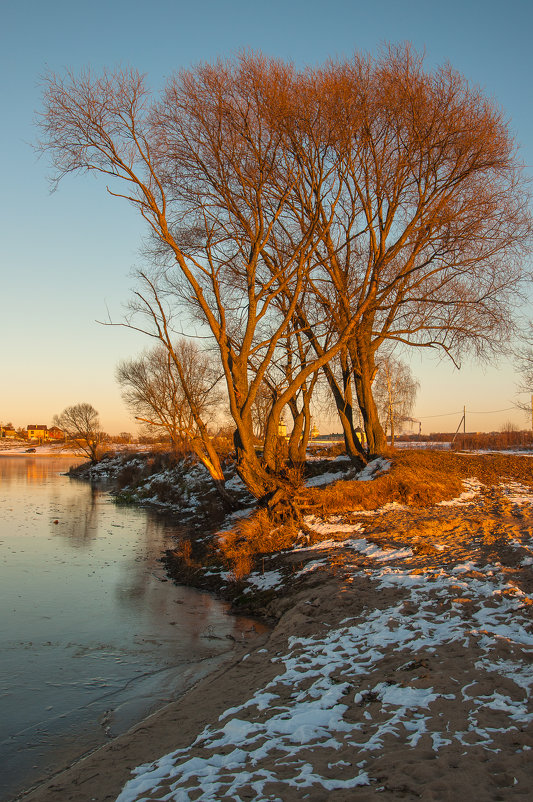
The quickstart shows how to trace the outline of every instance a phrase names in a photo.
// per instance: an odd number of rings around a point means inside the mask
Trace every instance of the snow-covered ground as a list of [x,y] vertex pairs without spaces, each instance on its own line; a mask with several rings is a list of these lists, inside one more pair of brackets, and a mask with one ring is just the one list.
[[[38,456],[71,456],[74,454],[83,458],[87,459],[87,456],[79,449],[74,446],[66,445],[62,443],[48,442],[42,445],[29,441],[12,440],[7,438],[0,440],[0,455],[4,455],[9,456],[34,454]],[[117,453],[144,452],[153,449],[153,446],[140,444],[132,444],[128,445],[120,444],[111,444],[110,450]]]
[[[341,517],[308,517],[305,526],[329,538],[309,548],[297,547],[286,559],[290,570],[270,570],[249,576],[249,587],[289,593],[288,609],[266,648],[242,658],[243,698],[207,724],[190,743],[136,770],[116,802],[151,800],[301,800],[396,799],[451,800],[460,793],[474,800],[528,798],[531,790],[533,651],[532,607],[533,603],[533,492],[530,486],[506,481],[491,489],[471,478],[456,502],[426,510],[410,510],[394,505],[348,523]],[[254,686],[247,694],[247,673],[254,668]]]
[[0,442],[0,455],[11,456],[16,456],[20,455],[27,456],[33,454],[37,456],[69,456],[78,455],[83,456],[83,454],[75,449],[66,447],[55,443],[48,443],[44,445],[33,444],[30,442],[11,441],[6,439]]

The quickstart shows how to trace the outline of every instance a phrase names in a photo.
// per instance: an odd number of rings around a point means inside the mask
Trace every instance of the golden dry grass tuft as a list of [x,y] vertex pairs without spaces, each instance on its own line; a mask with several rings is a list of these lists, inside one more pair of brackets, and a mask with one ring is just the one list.
[[259,509],[248,518],[240,520],[233,529],[225,532],[220,536],[218,546],[220,554],[225,562],[230,566],[236,579],[240,579],[247,575],[252,569],[256,558],[261,555],[278,551],[293,545],[298,532],[298,525],[293,522],[278,525],[273,522],[267,510]]
[[337,514],[350,511],[375,509],[387,503],[394,502],[420,507],[429,505],[446,498],[452,498],[460,492],[463,476],[448,458],[457,456],[440,452],[423,453],[411,452],[401,452],[389,458],[392,463],[390,471],[378,475],[371,481],[338,481],[324,488],[311,488],[302,494],[304,505],[317,512],[324,514]]

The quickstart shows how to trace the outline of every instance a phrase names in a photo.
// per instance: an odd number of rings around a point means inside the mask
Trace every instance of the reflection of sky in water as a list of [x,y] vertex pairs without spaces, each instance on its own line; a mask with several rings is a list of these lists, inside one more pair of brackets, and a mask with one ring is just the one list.
[[212,597],[167,582],[159,558],[180,534],[180,529],[142,509],[115,505],[108,495],[89,485],[61,476],[70,461],[37,457],[0,457],[0,591],[2,667],[0,677],[0,691],[3,713],[0,725],[0,759],[14,768],[8,782],[14,783],[39,761],[34,749],[36,738],[43,758],[49,747],[65,752],[60,740],[75,733],[82,741],[80,752],[103,741],[105,734],[99,722],[104,715],[114,735],[175,696],[214,665],[211,659],[227,652],[231,637],[249,636],[251,622],[225,615],[226,607]]

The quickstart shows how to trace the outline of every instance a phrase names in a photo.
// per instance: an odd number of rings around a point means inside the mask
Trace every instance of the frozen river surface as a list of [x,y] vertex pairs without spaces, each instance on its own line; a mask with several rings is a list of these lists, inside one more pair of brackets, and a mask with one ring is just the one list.
[[62,475],[73,460],[58,457],[0,456],[0,766],[0,800],[7,800],[113,737],[181,694],[230,655],[233,641],[254,636],[253,621],[228,615],[227,606],[211,596],[167,582],[159,557],[184,534],[177,525],[146,510],[116,505],[108,493]]

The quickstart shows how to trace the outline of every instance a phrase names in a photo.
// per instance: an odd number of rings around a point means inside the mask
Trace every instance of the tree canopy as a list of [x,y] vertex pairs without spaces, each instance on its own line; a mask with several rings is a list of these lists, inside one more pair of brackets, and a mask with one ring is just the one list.
[[80,450],[90,458],[92,462],[96,462],[98,458],[99,447],[101,443],[102,435],[98,412],[91,404],[86,402],[76,404],[66,408],[58,415],[54,416],[54,425],[58,426],[69,440],[74,441]]
[[[127,323],[158,339],[171,354],[174,333],[185,315],[198,321],[212,341],[226,385],[240,476],[257,497],[272,502],[291,493],[278,467],[276,442],[281,415],[287,406],[303,432],[312,388],[319,370],[326,372],[354,459],[367,457],[357,439],[349,441],[353,403],[362,410],[371,452],[385,445],[372,392],[378,350],[385,342],[441,349],[457,361],[466,349],[481,354],[497,347],[509,330],[525,273],[524,263],[532,232],[528,190],[502,111],[450,67],[427,72],[420,57],[407,47],[385,49],[379,57],[360,56],[300,70],[285,62],[250,53],[185,70],[170,78],[161,97],[152,99],[143,77],[131,69],[95,76],[89,73],[47,76],[42,124],[42,149],[52,154],[56,182],[71,172],[98,171],[109,178],[109,191],[135,205],[151,232],[150,266],[141,272]],[[254,410],[268,385],[262,454],[257,453],[253,432]],[[329,369],[336,358],[341,370]]]

